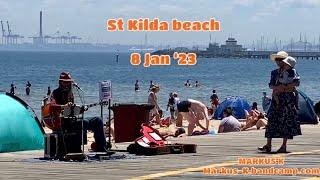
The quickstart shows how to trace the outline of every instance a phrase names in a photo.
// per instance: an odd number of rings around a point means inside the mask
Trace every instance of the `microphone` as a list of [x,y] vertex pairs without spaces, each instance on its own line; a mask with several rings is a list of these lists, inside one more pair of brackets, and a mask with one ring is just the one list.
[[83,91],[81,87],[76,83],[73,83],[73,86],[77,88],[78,90]]

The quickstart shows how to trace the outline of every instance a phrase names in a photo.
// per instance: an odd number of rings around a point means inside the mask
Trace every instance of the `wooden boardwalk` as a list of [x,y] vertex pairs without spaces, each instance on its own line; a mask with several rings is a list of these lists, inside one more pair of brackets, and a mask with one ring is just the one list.
[[[44,161],[37,159],[43,156],[43,151],[30,151],[11,153],[4,153],[0,154],[0,179],[47,179],[86,179],[90,180],[97,179],[182,179],[206,179],[210,178],[223,179],[306,179],[318,176],[305,174],[299,175],[280,175],[276,176],[266,175],[228,175],[222,174],[216,175],[203,173],[203,167],[214,168],[238,168],[251,167],[248,165],[238,165],[238,158],[245,157],[270,157],[279,156],[283,157],[285,161],[285,165],[255,165],[254,168],[296,168],[300,169],[305,168],[316,168],[320,169],[320,125],[304,125],[302,128],[303,135],[295,138],[293,141],[289,141],[289,145],[288,149],[292,153],[284,154],[270,154],[258,153],[256,148],[265,143],[264,130],[235,133],[222,134],[210,136],[202,136],[173,139],[170,141],[175,142],[195,143],[198,144],[198,153],[194,154],[177,154],[153,156],[139,156],[127,155],[126,159],[106,160],[102,161],[76,162]],[[277,149],[281,143],[281,139],[275,139],[273,143],[273,150]],[[124,143],[122,144],[116,144],[118,148],[123,149],[128,145]],[[120,155],[124,153],[117,153]]]

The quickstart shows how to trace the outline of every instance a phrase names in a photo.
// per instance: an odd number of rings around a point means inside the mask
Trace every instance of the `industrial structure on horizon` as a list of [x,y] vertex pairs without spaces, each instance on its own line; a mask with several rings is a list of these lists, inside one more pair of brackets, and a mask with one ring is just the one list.
[[[64,35],[60,35],[60,32],[58,31],[53,35],[52,36],[48,35],[44,35],[43,30],[43,24],[42,11],[40,11],[40,15],[39,32],[37,36],[35,36],[27,37],[32,39],[32,45],[38,45],[36,46],[42,45],[55,44],[59,45],[64,44],[80,44],[79,40],[83,39],[82,38],[77,36],[72,36],[69,31]],[[4,26],[4,21],[1,21],[2,35],[2,45],[12,45],[25,44],[29,44],[27,43],[19,43],[18,41],[19,39],[23,39],[25,37],[18,34],[12,34],[12,29],[10,29],[9,23],[10,22],[6,21],[7,27],[7,31]]]
[[[73,35],[69,32],[64,33],[57,31],[50,35],[44,33],[43,28],[43,14],[40,10],[39,28],[39,32],[32,36],[26,37],[18,34],[14,34],[10,26],[8,21],[1,21],[2,35],[0,45],[0,51],[72,51],[83,52],[87,51],[98,52],[124,52],[137,51],[141,49],[150,51],[155,49],[151,46],[133,45],[109,44],[103,43],[92,43],[82,42],[82,37],[77,36]],[[145,43],[147,43],[147,36],[145,36]],[[26,40],[27,38],[32,40],[30,41]]]

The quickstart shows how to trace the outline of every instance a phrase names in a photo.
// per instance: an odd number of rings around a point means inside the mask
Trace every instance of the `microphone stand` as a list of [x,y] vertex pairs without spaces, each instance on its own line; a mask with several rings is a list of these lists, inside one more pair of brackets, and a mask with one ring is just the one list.
[[[84,153],[84,137],[82,136],[84,136],[83,132],[84,134],[83,128],[84,130],[84,122],[83,124],[84,120],[84,112],[83,112],[81,120],[81,142],[82,148],[81,146],[83,155]],[[82,104],[83,105],[85,105],[84,96],[84,91],[80,88],[76,86],[73,84],[77,91],[79,97]],[[81,96],[79,91],[83,92],[82,93],[82,96]]]

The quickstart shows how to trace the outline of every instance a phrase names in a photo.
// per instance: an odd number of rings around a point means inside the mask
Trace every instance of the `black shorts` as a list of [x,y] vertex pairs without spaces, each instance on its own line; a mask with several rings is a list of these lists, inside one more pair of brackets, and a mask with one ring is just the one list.
[[189,112],[189,109],[187,108],[191,107],[191,102],[187,101],[181,101],[181,102],[177,104],[178,113],[179,112]]

